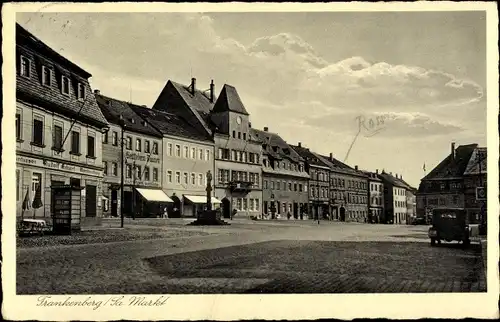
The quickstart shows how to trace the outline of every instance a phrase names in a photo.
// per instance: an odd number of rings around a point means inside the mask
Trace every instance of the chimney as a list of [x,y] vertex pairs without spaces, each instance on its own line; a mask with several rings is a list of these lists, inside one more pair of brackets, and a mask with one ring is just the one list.
[[211,80],[210,89],[210,102],[213,103],[214,101],[214,82],[215,81]]
[[94,92],[95,95],[100,95],[100,90],[99,89],[95,89]]
[[332,162],[333,158],[333,153],[330,153],[329,156],[329,157]]
[[452,142],[451,145],[451,152],[452,160],[455,160],[455,155],[456,157],[455,150],[455,142]]
[[358,165],[355,165],[355,170],[358,170]]
[[269,128],[268,130],[268,127],[264,127],[264,132],[268,132]]
[[301,142],[298,142],[298,147],[302,147],[301,144]]
[[376,169],[376,174],[380,173],[378,171],[380,170]]
[[195,94],[196,86],[196,78],[192,78],[191,81],[191,92],[193,96]]

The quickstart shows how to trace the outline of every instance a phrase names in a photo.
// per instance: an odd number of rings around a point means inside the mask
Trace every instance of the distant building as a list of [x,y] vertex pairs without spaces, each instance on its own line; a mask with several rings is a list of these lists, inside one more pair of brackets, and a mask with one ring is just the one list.
[[[174,201],[168,205],[168,217],[195,217],[206,205],[206,183],[208,170],[214,175],[214,144],[209,135],[199,131],[180,116],[175,114],[164,112],[158,109],[152,109],[135,106],[134,111],[155,128],[162,133],[163,137],[163,170],[161,175],[163,191]],[[220,206],[220,202],[212,192],[212,205],[214,209]]]
[[428,217],[434,208],[464,208],[467,212],[469,221],[473,223],[478,223],[482,218],[486,218],[486,183],[487,174],[486,161],[486,148],[478,147],[478,144],[461,145],[455,148],[455,143],[451,143],[451,153],[445,158],[428,174],[422,179],[418,190],[417,199],[417,215],[423,217],[427,214]]
[[104,214],[110,216],[121,216],[121,193],[122,141],[124,154],[124,197],[123,204],[124,214],[128,216],[147,217],[155,217],[161,214],[162,203],[166,205],[169,200],[162,190],[162,134],[146,122],[133,111],[136,105],[102,95],[96,89],[95,96],[100,108],[110,125],[110,130],[103,135],[102,146],[102,153],[104,172],[104,183],[103,187],[104,203]]
[[343,221],[347,221],[366,222],[368,215],[368,177],[361,171],[359,171],[356,165],[354,169],[340,161],[334,158],[331,152],[329,157],[321,156],[323,161],[330,167],[330,188],[329,190],[332,219]]
[[199,90],[196,85],[196,79],[193,78],[190,85],[186,86],[169,80],[152,108],[162,110],[182,117],[200,133],[210,136],[215,145],[215,172],[213,176],[216,198],[222,202],[223,215],[227,218],[235,211],[240,215],[251,215],[256,216],[261,213],[262,193],[261,144],[250,136],[250,123],[249,114],[246,110],[235,88],[229,85],[224,85],[219,97],[215,98],[215,88],[213,81],[206,91]]
[[[21,26],[16,24],[16,133],[16,203],[18,216],[51,218],[52,208],[52,193],[51,186],[68,185],[83,187],[81,204],[82,224],[102,216],[102,197],[103,167],[101,149],[102,133],[108,128],[108,123],[100,111],[88,81],[91,74],[57,53]],[[41,207],[33,207],[35,198]],[[23,213],[23,203],[29,207]]]
[[309,175],[309,205],[308,210],[309,218],[314,219],[327,219],[330,215],[329,210],[329,197],[330,167],[328,163],[319,155],[302,146],[300,141],[297,146],[290,145],[303,159],[305,162],[305,170]]
[[382,179],[378,178],[379,172],[377,168],[375,172],[363,171],[368,177],[368,191],[369,195],[368,200],[369,214],[368,218],[375,223],[381,223],[384,217],[384,187]]
[[309,191],[308,193],[309,176],[305,170],[305,163],[301,156],[286,143],[278,134],[270,132],[266,126],[263,131],[255,129],[250,130],[251,136],[261,143],[263,151],[262,160],[263,192],[263,213],[272,217],[272,209],[276,215],[286,219],[289,213],[292,219],[307,219]]
[[402,224],[406,224],[407,220],[407,202],[406,193],[407,187],[402,181],[398,180],[397,175],[393,177],[392,172],[387,174],[384,170],[377,176],[383,181],[384,189],[384,208],[385,212],[384,217],[382,222],[385,223]]

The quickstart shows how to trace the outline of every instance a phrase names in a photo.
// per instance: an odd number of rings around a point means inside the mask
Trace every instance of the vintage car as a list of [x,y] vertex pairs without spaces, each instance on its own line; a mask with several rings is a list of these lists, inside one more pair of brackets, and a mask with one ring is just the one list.
[[462,242],[464,246],[469,246],[472,237],[477,237],[479,233],[479,224],[469,224],[465,209],[461,208],[439,208],[433,209],[432,218],[432,226],[429,228],[428,235],[431,241],[433,247],[436,243],[440,244],[443,240],[447,242],[457,241]]

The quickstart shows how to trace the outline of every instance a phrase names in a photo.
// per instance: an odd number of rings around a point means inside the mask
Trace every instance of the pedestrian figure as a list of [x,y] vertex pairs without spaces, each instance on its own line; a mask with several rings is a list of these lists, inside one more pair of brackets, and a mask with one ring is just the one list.
[[287,215],[287,219],[290,220],[291,216],[290,212],[288,212]]

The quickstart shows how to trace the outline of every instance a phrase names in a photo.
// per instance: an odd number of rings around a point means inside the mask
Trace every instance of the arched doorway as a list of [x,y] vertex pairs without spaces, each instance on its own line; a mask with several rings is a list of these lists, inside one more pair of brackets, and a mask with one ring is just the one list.
[[340,210],[340,221],[345,221],[345,213],[346,211],[344,207],[341,207]]
[[179,198],[175,195],[174,195],[170,197],[173,201],[172,205],[171,203],[171,208],[169,212],[168,211],[169,217],[177,218],[180,218],[181,216],[181,202]]
[[225,218],[230,218],[231,207],[230,206],[230,202],[227,197],[226,197],[221,200],[222,204],[222,210],[224,219]]

